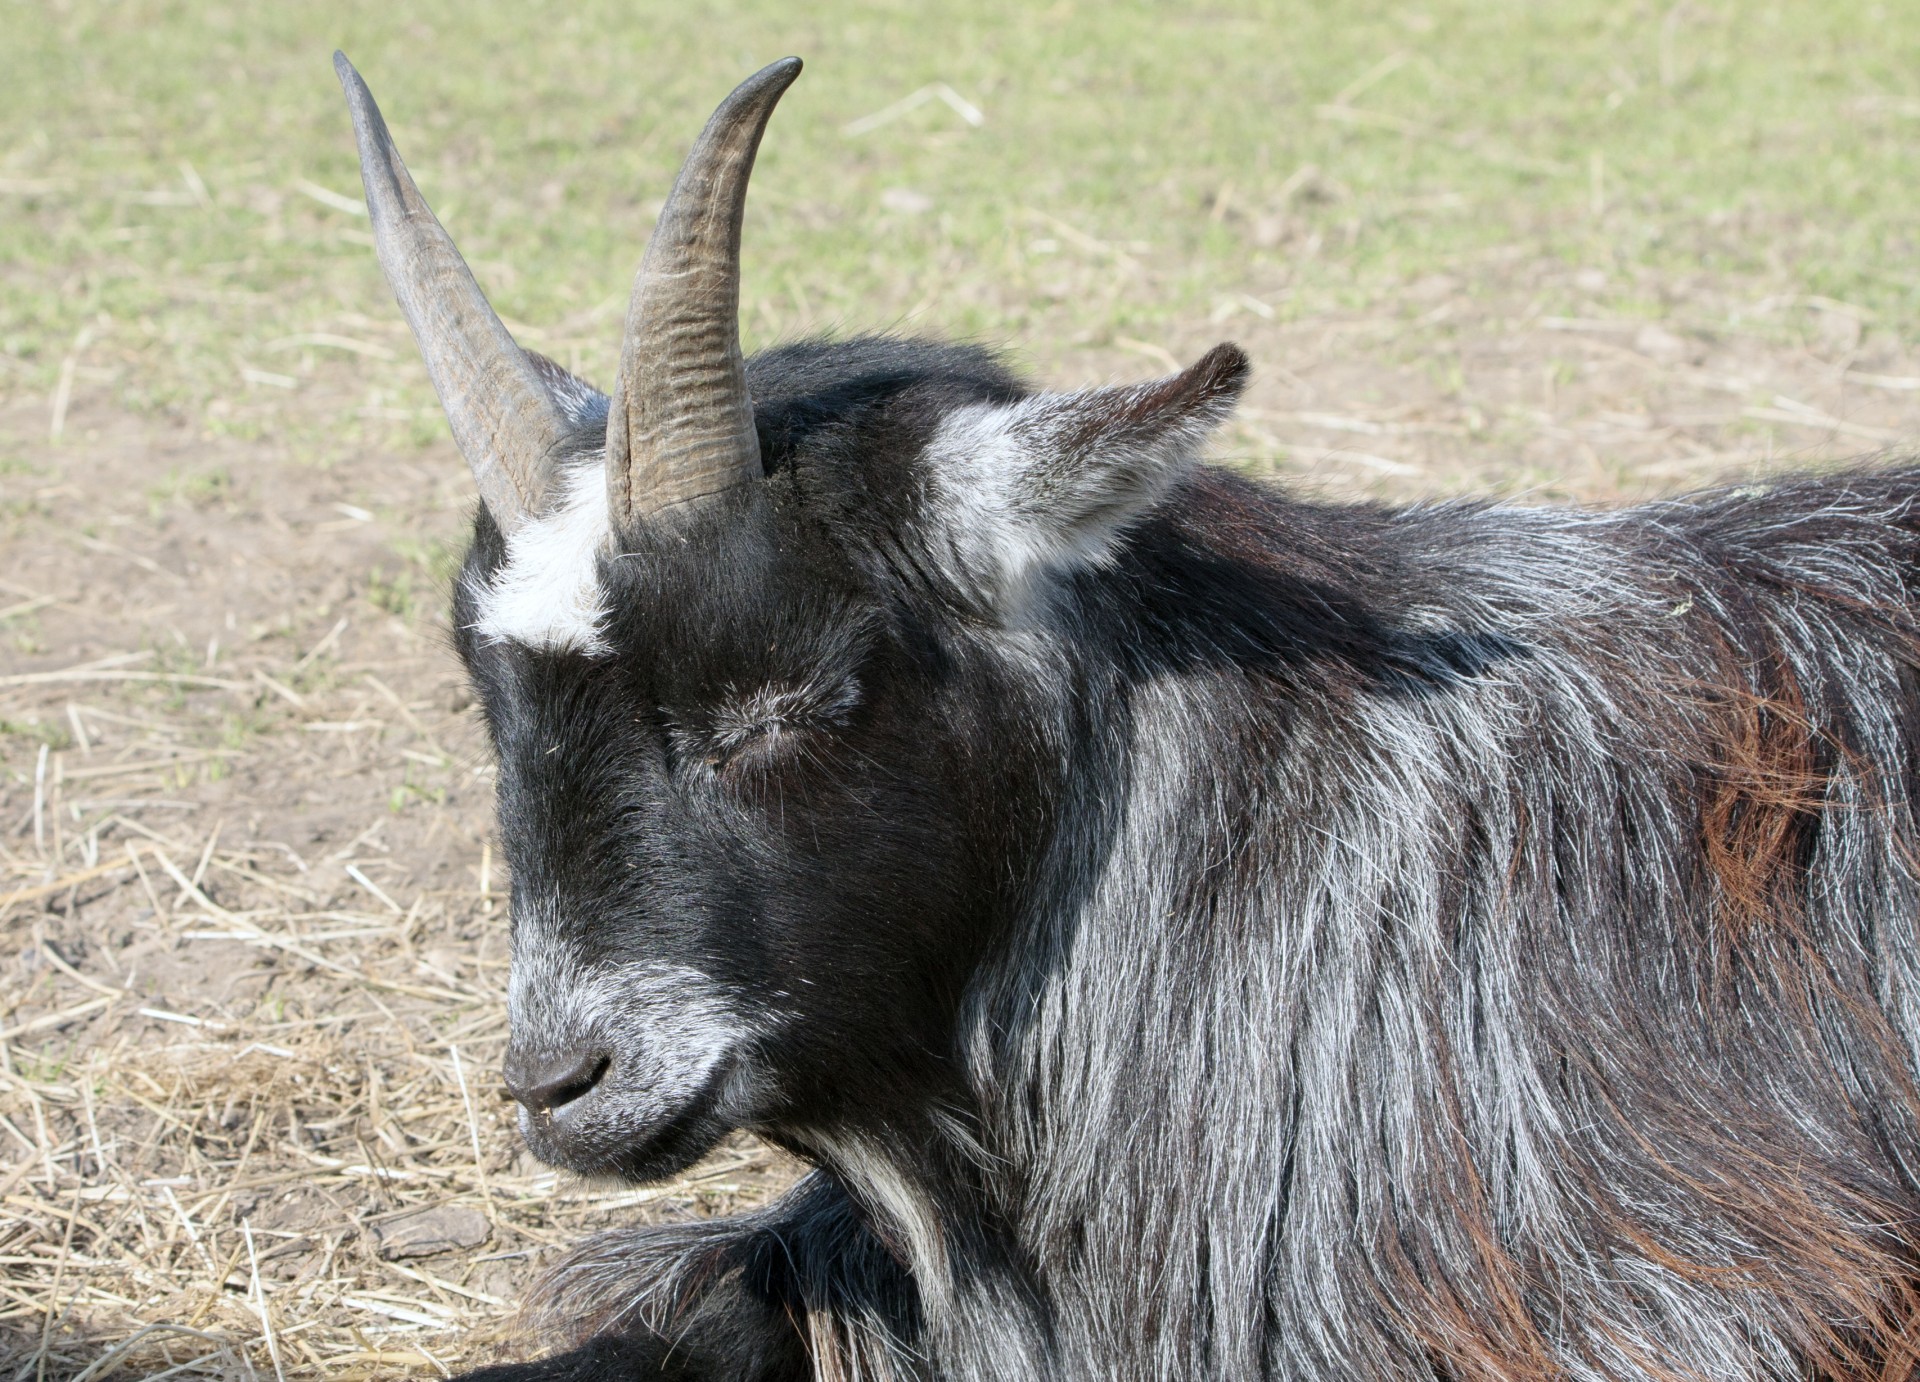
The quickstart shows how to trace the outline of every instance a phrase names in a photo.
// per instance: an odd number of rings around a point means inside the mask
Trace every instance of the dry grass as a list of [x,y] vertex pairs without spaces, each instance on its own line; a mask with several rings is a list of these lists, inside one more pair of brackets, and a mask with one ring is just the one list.
[[[498,958],[440,967],[428,942],[488,928],[487,902],[477,887],[411,892],[404,908],[368,879],[363,902],[334,900],[302,879],[342,860],[339,851],[310,860],[306,876],[284,852],[172,839],[155,830],[96,865],[7,894],[9,910],[49,897],[95,908],[110,887],[148,904],[127,920],[139,940],[122,950],[126,969],[105,982],[73,967],[47,936],[61,928],[37,917],[23,929],[40,972],[7,1030],[0,1130],[17,1144],[0,1188],[10,1221],[0,1240],[5,1279],[0,1328],[12,1333],[23,1376],[104,1376],[115,1367],[182,1367],[186,1373],[353,1376],[439,1368],[498,1336],[519,1265],[620,1211],[713,1212],[759,1197],[779,1173],[767,1152],[742,1139],[673,1185],[604,1191],[561,1188],[554,1173],[519,1162],[492,1072],[505,1032]],[[146,949],[258,982],[289,972],[271,1004],[231,1001],[180,1013],[143,1001],[137,975]],[[487,1240],[394,1262],[383,1257],[382,1231],[422,1209],[473,1208]],[[120,742],[149,760],[169,746],[157,736]],[[48,806],[59,808],[71,781],[53,783]]]
[[[519,1157],[495,1073],[505,1030],[497,904],[480,878],[437,889],[374,881],[379,826],[325,853],[224,842],[218,821],[202,836],[116,810],[93,819],[95,793],[167,791],[212,759],[167,730],[70,701],[93,749],[55,753],[32,808],[41,848],[11,851],[0,920],[19,947],[0,1044],[0,1133],[11,1142],[0,1178],[0,1336],[23,1376],[66,1378],[178,1367],[187,1375],[373,1376],[448,1366],[497,1338],[515,1282],[541,1254],[619,1211],[708,1213],[758,1198],[784,1174],[769,1154],[744,1139],[673,1185],[607,1191],[573,1188]],[[412,1260],[385,1260],[381,1229],[418,1210],[471,1205],[489,1228],[486,1242]],[[296,732],[349,723],[295,715]],[[430,740],[416,733],[388,747],[396,756]]]

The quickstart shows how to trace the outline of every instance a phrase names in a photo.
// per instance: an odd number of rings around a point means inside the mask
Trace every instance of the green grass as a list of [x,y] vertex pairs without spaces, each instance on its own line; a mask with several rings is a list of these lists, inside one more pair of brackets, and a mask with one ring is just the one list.
[[[604,379],[614,358],[620,306],[653,213],[693,132],[733,81],[772,57],[799,52],[810,68],[776,116],[755,182],[745,265],[749,343],[812,331],[911,326],[1009,343],[1049,365],[1079,346],[1191,335],[1226,295],[1249,293],[1283,316],[1387,305],[1424,276],[1513,254],[1603,267],[1623,285],[1636,267],[1845,299],[1906,334],[1920,318],[1920,5],[1860,0],[1645,5],[1597,0],[1157,4],[719,3],[233,5],[14,0],[0,65],[0,390],[51,392],[77,331],[95,333],[84,358],[123,404],[259,436],[284,398],[270,376],[343,369],[366,397],[356,428],[422,441],[440,433],[358,220],[303,189],[359,195],[347,119],[328,61],[340,45],[367,75],[423,185],[508,318],[544,329],[539,341]],[[986,115],[978,129],[935,100],[863,134],[845,128],[931,82],[946,82]],[[396,351],[397,365],[289,337],[345,334]],[[1621,297],[1617,310],[1658,312],[1660,303]]]

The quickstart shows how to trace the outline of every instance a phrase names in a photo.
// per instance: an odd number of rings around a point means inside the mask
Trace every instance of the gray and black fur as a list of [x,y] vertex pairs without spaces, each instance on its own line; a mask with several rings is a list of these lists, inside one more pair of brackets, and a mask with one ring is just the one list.
[[[982,351],[871,338],[785,347],[747,363],[764,481],[619,531],[598,564],[606,651],[530,647],[476,632],[478,601],[508,556],[484,511],[459,589],[455,623],[500,756],[501,830],[513,869],[517,975],[511,1070],[580,1069],[529,1100],[528,1137],[542,1156],[588,1171],[660,1177],[744,1126],[818,1167],[774,1207],[733,1219],[613,1231],[585,1245],[533,1291],[550,1358],[476,1373],[487,1382],[609,1379],[1566,1379],[1907,1378],[1920,1358],[1920,943],[1918,470],[1888,467],[1788,479],[1607,513],[1455,504],[1393,508],[1310,503],[1193,461],[1246,377],[1230,347],[1157,386],[1036,396]],[[566,385],[576,467],[594,464],[605,405]]]

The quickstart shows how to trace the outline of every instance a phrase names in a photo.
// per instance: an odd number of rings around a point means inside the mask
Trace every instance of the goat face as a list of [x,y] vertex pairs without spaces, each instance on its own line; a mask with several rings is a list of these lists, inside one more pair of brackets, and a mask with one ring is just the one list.
[[741,205],[759,131],[799,64],[775,64],[741,86],[706,126],[661,216],[635,289],[621,371],[611,399],[511,342],[407,175],[364,86],[338,59],[355,118],[376,243],[485,500],[454,604],[460,647],[487,714],[500,766],[501,830],[513,876],[512,1036],[506,1072],[536,1154],[580,1170],[651,1179],[686,1165],[732,1127],[749,1126],[796,1145],[960,1090],[954,1019],[971,972],[1020,907],[1047,847],[1071,745],[1072,647],[1055,598],[1176,482],[1244,383],[1246,360],[1229,346],[1157,384],[1072,394],[1030,394],[980,351],[883,340],[791,346],[743,361],[735,324]]
[[728,498],[633,538],[596,562],[603,608],[594,652],[490,634],[486,596],[513,577],[513,558],[485,517],[456,602],[462,648],[485,709],[499,759],[501,828],[513,878],[512,1043],[506,1067],[535,1153],[580,1169],[649,1177],[675,1170],[734,1125],[774,1130],[858,1090],[864,1104],[924,1070],[1000,902],[1010,812],[967,765],[1002,760],[994,793],[1038,797],[1019,726],[978,710],[1016,704],[1015,687],[996,688],[989,666],[954,667],[920,629],[886,608],[849,563],[773,493],[789,486],[776,478],[764,493]]

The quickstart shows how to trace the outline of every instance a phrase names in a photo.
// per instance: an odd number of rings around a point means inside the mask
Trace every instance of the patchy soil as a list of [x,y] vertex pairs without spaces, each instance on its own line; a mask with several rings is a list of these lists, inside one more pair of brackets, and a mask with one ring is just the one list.
[[[113,411],[78,372],[55,445],[45,397],[0,400],[0,514],[0,1283],[0,1376],[87,1379],[123,1374],[284,1378],[437,1375],[514,1345],[509,1319],[515,1294],[559,1247],[608,1222],[719,1213],[764,1200],[799,1168],[741,1136],[675,1183],[639,1189],[574,1185],[525,1158],[496,1070],[506,1035],[504,877],[490,842],[491,764],[446,639],[445,585],[471,500],[467,476],[448,443],[375,445],[322,465],[305,436],[361,409],[383,366],[358,358],[273,375],[221,416],[188,423]],[[1259,294],[1229,296],[1180,342],[1103,341],[1051,360],[1056,380],[1140,375],[1229,335],[1250,346],[1260,370],[1247,406],[1220,446],[1231,462],[1328,493],[1404,497],[1492,490],[1532,501],[1609,501],[1896,445],[1920,434],[1920,359],[1856,308],[1816,299],[1762,299],[1710,284],[1638,282],[1644,316],[1548,315],[1539,302],[1620,289],[1602,269],[1491,261],[1413,284],[1391,315],[1287,321]],[[426,1225],[419,1255],[393,1255],[405,1216],[450,1210]]]

